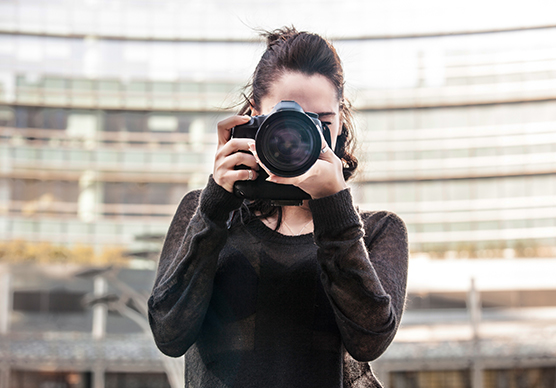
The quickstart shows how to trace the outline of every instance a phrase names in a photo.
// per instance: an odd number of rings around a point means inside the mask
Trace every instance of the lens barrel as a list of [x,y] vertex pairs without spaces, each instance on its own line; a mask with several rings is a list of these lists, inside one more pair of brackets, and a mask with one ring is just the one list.
[[258,129],[255,139],[257,154],[263,164],[275,175],[285,177],[294,177],[304,174],[318,159],[322,144],[320,132],[315,122],[299,108],[299,110],[286,109],[277,111],[270,114]]

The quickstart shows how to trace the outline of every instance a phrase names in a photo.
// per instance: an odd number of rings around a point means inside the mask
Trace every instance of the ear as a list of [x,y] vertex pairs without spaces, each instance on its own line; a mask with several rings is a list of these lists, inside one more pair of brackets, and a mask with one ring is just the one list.
[[251,107],[251,116],[257,116],[261,114],[259,109],[257,109],[256,105],[253,99],[251,99],[250,98],[249,103]]

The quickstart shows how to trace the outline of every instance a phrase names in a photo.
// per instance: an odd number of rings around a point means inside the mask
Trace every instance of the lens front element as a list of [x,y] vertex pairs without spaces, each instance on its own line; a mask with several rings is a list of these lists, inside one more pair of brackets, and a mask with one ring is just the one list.
[[257,133],[256,138],[257,153],[262,163],[275,175],[286,177],[294,177],[304,173],[315,163],[318,158],[321,146],[321,140],[320,133],[315,124],[306,114],[294,111],[281,111],[272,115],[262,124]]

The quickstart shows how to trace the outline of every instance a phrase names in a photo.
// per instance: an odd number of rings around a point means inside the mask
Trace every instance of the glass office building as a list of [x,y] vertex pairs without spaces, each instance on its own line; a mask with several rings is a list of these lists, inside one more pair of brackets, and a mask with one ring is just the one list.
[[[497,1],[444,2],[433,0],[418,2],[319,1],[267,3],[248,0],[155,1],[59,0],[51,1],[9,0],[0,2],[0,247],[15,241],[37,246],[46,243],[62,247],[83,246],[100,253],[113,248],[139,253],[156,251],[183,194],[204,186],[211,171],[216,144],[216,123],[234,112],[264,46],[250,26],[273,28],[289,24],[326,35],[333,41],[345,64],[346,92],[355,109],[361,168],[350,184],[357,204],[365,210],[388,210],[398,213],[408,226],[412,258],[476,259],[493,258],[556,258],[556,25],[550,16],[556,14],[556,3],[534,0],[520,6]],[[380,361],[381,377],[395,387],[443,386],[448,387],[475,387],[464,350],[450,343],[438,346],[436,354],[402,343]],[[41,372],[44,366],[37,363],[33,374],[25,373],[25,354],[19,366],[12,366],[11,382],[18,387],[34,386],[35,381],[66,381],[66,387],[118,386],[117,381],[135,381],[142,367],[154,386],[168,386],[159,376],[165,369],[145,337],[133,337],[145,357],[135,363],[114,361],[110,370],[95,371],[86,363],[71,372],[71,362],[60,368],[68,373]],[[528,370],[510,372],[504,361],[482,369],[484,388],[508,386],[502,382],[556,379],[554,354],[547,356],[543,347],[520,365]],[[554,306],[554,302],[530,303],[521,297],[501,304],[512,307]],[[424,371],[448,353],[448,362],[437,364],[443,372],[428,376]],[[20,306],[26,286],[22,280],[14,286]],[[70,285],[75,295],[84,295],[92,286]],[[115,357],[133,357],[123,341]],[[423,360],[417,364],[396,356],[405,352]],[[88,339],[70,348],[77,353],[91,345]],[[429,292],[420,304],[439,306]],[[448,307],[466,306],[460,294]],[[36,330],[29,325],[13,326],[14,331]],[[488,295],[493,304],[501,303],[498,294]],[[53,335],[49,347],[61,348]],[[154,268],[154,262],[142,261],[143,267]],[[417,297],[407,307],[418,309]],[[0,372],[10,368],[3,358]],[[142,332],[135,326],[130,336]],[[544,287],[550,295],[556,288]]]
[[[168,16],[177,4],[169,2],[161,10],[147,3],[138,6],[122,3],[118,7],[100,2],[55,2],[47,6],[28,1],[2,3],[0,46],[0,124],[1,130],[0,229],[3,240],[49,241],[62,244],[82,243],[96,246],[140,246],[133,236],[164,233],[176,204],[186,191],[203,186],[212,168],[216,121],[231,113],[263,47],[249,28],[225,28],[205,9],[195,24],[182,25]],[[552,256],[556,245],[556,111],[555,107],[556,73],[555,28],[520,28],[462,33],[457,31],[423,32],[418,31],[389,36],[371,35],[363,26],[357,35],[332,37],[345,63],[348,93],[357,111],[360,152],[363,167],[352,184],[358,204],[367,209],[387,209],[399,213],[409,226],[412,252],[440,256]]]

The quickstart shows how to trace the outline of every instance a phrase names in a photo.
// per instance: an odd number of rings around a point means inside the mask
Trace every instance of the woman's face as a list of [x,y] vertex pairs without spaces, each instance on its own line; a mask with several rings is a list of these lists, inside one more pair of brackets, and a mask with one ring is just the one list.
[[321,121],[329,123],[329,127],[332,141],[332,150],[335,147],[337,138],[342,124],[339,109],[339,103],[334,85],[325,77],[319,74],[309,76],[298,72],[286,72],[274,82],[267,96],[263,97],[261,103],[261,111],[252,112],[256,115],[265,114],[269,114],[272,110],[274,106],[283,100],[292,100],[296,102],[307,112],[317,113]]

